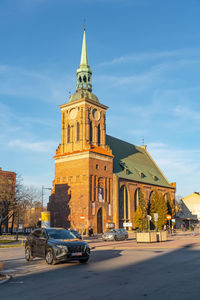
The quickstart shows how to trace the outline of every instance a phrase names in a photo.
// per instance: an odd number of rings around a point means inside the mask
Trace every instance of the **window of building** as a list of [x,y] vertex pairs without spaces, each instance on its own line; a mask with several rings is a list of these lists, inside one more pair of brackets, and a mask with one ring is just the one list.
[[107,167],[105,165],[104,168],[105,172],[107,169]]
[[98,133],[98,140],[97,143],[98,141],[98,146],[100,146],[101,142],[101,136],[100,123],[98,126],[98,131],[97,129]]
[[68,125],[67,128],[67,143],[70,143],[70,125]]
[[98,179],[98,202],[104,202],[104,181],[102,177]]
[[93,201],[91,204],[91,215],[94,216],[95,214],[95,203]]
[[108,204],[108,216],[111,216],[111,204]]
[[80,126],[79,122],[77,122],[76,133],[77,141],[80,141]]
[[96,165],[96,169],[99,169],[99,165],[97,163]]
[[90,120],[89,129],[89,142],[92,143],[92,142],[93,138],[92,140],[93,132],[92,122]]

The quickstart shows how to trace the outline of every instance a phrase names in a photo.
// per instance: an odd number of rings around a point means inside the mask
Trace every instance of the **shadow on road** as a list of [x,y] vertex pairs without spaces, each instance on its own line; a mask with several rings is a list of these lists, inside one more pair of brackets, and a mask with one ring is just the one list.
[[14,279],[1,287],[1,294],[2,298],[7,300],[12,299],[57,299],[74,299],[72,300],[99,299],[107,300],[140,299],[165,299],[169,300],[174,299],[198,299],[200,290],[199,286],[200,270],[200,251],[194,248],[192,244],[174,251],[162,249],[145,249],[145,252],[138,249],[131,249],[123,251],[117,250],[99,250],[94,252],[88,264],[83,265],[76,263],[71,264],[69,263],[59,265],[59,268],[53,266],[41,273],[39,270],[37,274],[30,274]]

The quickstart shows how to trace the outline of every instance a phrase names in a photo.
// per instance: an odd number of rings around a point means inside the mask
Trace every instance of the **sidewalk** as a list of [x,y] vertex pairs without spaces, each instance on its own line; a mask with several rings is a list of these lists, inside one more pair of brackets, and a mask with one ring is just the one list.
[[145,249],[152,248],[164,248],[168,249],[179,248],[189,247],[198,248],[200,247],[200,234],[195,234],[192,232],[187,231],[187,232],[173,234],[168,236],[168,240],[166,242],[146,243],[137,243],[135,237],[135,233],[133,233],[129,234],[129,239],[125,241],[111,241],[105,242],[101,239],[95,240],[88,240],[89,243],[91,247],[97,250],[101,250],[110,248],[115,249],[121,249],[142,248],[147,248]]

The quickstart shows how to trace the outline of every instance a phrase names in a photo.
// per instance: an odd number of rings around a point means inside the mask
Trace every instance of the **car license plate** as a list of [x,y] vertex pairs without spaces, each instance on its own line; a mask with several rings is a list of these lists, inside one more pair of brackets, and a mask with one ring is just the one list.
[[82,253],[80,252],[76,252],[78,253],[73,253],[70,255],[75,256],[82,256]]

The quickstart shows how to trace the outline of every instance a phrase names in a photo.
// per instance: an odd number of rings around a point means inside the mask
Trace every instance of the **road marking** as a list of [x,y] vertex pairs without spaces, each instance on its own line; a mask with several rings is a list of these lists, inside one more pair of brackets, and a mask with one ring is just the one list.
[[3,270],[2,272],[3,274],[12,273],[18,271],[15,269],[9,269],[7,270]]

